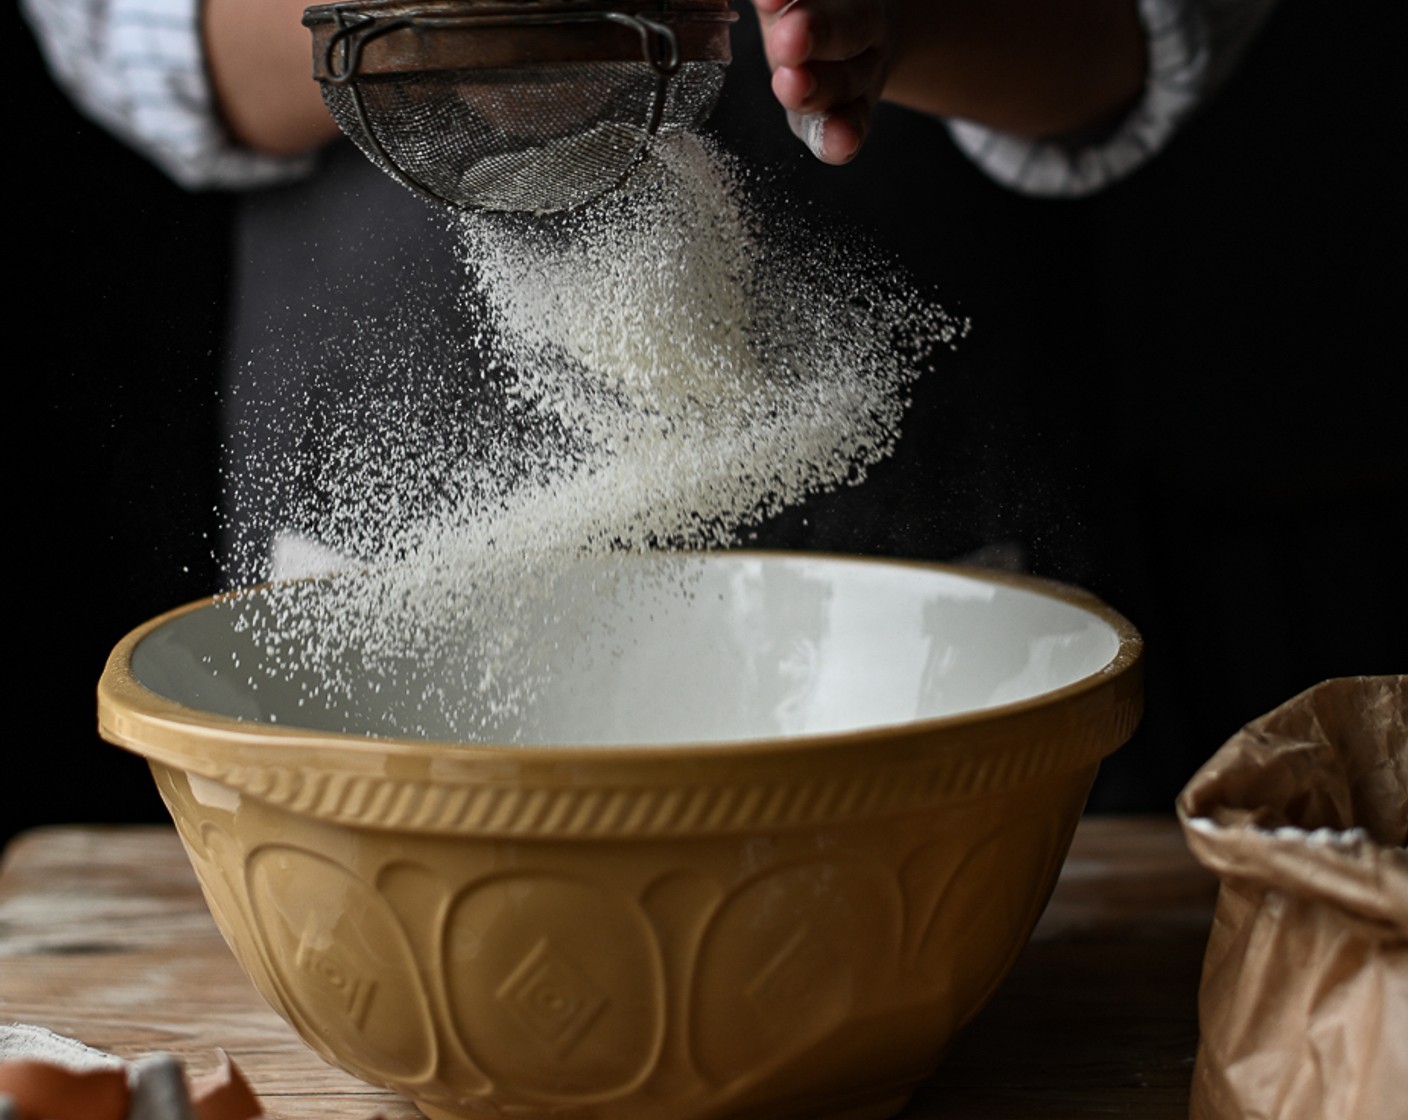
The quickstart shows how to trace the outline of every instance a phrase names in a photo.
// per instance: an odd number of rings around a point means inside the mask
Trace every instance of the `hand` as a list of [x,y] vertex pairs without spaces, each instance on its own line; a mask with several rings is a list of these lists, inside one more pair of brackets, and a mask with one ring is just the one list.
[[773,72],[772,91],[786,112],[791,129],[823,163],[843,164],[853,159],[866,139],[874,106],[881,98],[890,67],[892,47],[888,0],[754,0],[762,25],[766,55]]
[[308,0],[202,0],[202,27],[205,56],[215,98],[225,125],[234,140],[250,150],[280,156],[299,155],[313,150],[338,136],[339,130],[323,102],[317,81],[312,80],[310,64],[311,38],[300,19]]

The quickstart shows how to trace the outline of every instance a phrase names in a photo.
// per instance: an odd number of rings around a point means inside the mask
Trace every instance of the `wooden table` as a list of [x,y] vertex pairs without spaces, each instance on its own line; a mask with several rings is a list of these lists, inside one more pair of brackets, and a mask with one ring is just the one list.
[[[1216,880],[1191,860],[1173,817],[1093,817],[1083,820],[1054,897],[1029,947],[991,1004],[957,1041],[943,1067],[903,1114],[904,1120],[1112,1117],[1185,1118],[1196,1037],[1196,989],[1216,891]],[[244,1071],[271,1116],[284,1120],[362,1120],[380,1111],[385,1120],[412,1120],[421,1114],[408,1103],[327,1066],[262,1001],[239,969],[210,919],[174,830],[159,827],[43,828],[20,836],[7,848],[0,869],[0,1021],[38,1024],[129,1059],[158,1049],[175,1054],[197,1075],[216,1066],[215,1047],[223,1048]]]

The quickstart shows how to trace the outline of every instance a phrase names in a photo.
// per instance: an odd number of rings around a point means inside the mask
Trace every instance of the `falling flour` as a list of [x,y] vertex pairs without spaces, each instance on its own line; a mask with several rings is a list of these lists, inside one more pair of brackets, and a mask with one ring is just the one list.
[[[549,660],[544,647],[571,637],[574,597],[558,591],[594,555],[649,550],[694,550],[735,545],[750,526],[813,493],[859,481],[895,444],[912,381],[937,349],[951,345],[966,329],[860,243],[757,207],[740,166],[696,136],[679,134],[659,144],[637,185],[588,207],[551,218],[479,213],[456,217],[454,231],[466,276],[460,311],[472,326],[481,379],[492,387],[496,425],[473,424],[446,407],[433,418],[394,390],[398,363],[415,362],[415,352],[387,356],[385,383],[370,383],[357,414],[319,466],[325,483],[300,518],[325,566],[356,565],[333,579],[280,585],[247,620],[268,652],[269,672],[288,672],[288,657],[318,664],[308,700],[334,708],[373,677],[403,701],[385,706],[385,732],[423,734],[418,712],[458,705],[452,724],[463,738],[504,734],[506,715],[531,699]],[[619,595],[628,611],[630,593],[602,585],[592,595]]]

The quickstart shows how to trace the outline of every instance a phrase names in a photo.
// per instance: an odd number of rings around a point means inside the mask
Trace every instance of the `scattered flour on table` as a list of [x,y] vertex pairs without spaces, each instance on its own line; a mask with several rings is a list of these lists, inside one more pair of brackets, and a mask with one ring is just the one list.
[[414,353],[387,355],[385,388],[372,384],[354,425],[322,417],[336,435],[319,465],[324,484],[302,517],[307,534],[359,569],[326,581],[278,586],[244,617],[268,652],[269,673],[314,667],[308,698],[334,708],[375,680],[404,701],[386,706],[379,730],[399,734],[431,733],[415,713],[460,705],[452,724],[464,738],[501,733],[507,716],[532,697],[553,645],[571,639],[575,609],[583,561],[606,553],[709,549],[740,542],[749,527],[812,493],[856,482],[895,445],[913,378],[967,330],[859,241],[754,206],[745,172],[704,140],[685,134],[660,143],[642,185],[568,214],[543,218],[478,212],[454,218],[466,279],[462,302],[499,424],[464,435],[452,406],[434,416],[391,388]]

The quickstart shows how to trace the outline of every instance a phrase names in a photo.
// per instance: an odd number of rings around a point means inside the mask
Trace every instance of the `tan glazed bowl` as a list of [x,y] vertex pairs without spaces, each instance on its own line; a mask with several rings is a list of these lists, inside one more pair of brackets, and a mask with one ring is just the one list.
[[433,1120],[516,1117],[522,1120],[871,1120],[896,1114],[1015,962],[1051,892],[1100,760],[1128,738],[1141,712],[1140,638],[1125,620],[1085,592],[1032,579],[929,565],[799,555],[717,553],[692,562],[686,591],[632,575],[657,561],[621,560],[624,582],[597,606],[585,583],[571,591],[573,623],[554,635],[552,674],[500,743],[453,741],[451,726],[373,738],[376,705],[400,703],[382,680],[345,704],[310,705],[309,666],[251,669],[262,656],[247,620],[268,588],[234,601],[199,602],[145,624],[116,647],[98,687],[101,734],[148,758],[221,930],[260,992],[321,1055],[369,1082],[405,1093]]

